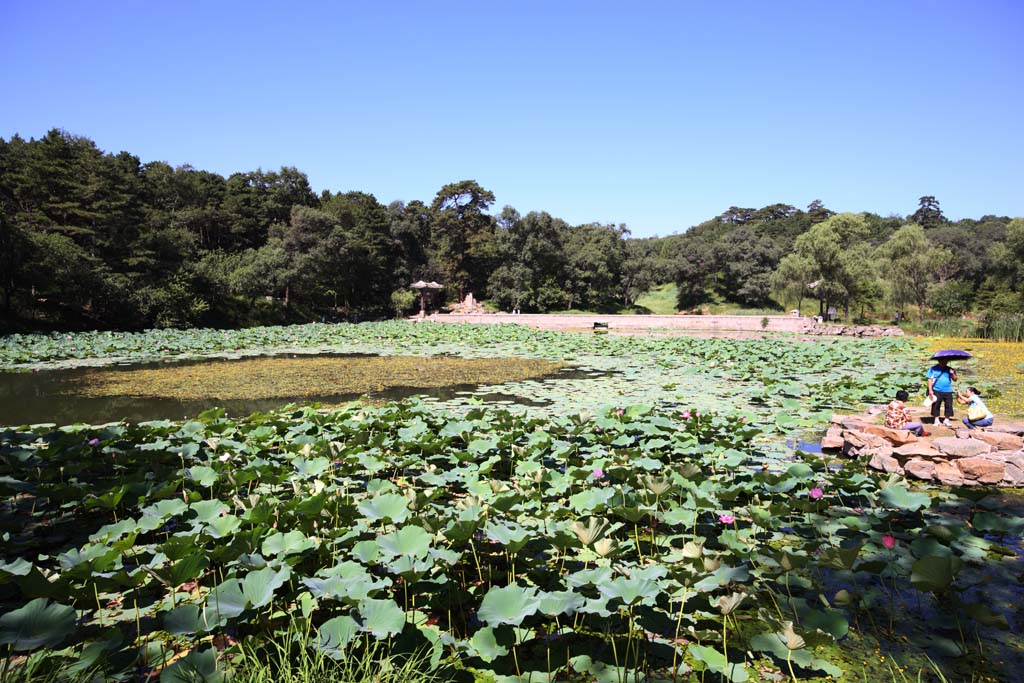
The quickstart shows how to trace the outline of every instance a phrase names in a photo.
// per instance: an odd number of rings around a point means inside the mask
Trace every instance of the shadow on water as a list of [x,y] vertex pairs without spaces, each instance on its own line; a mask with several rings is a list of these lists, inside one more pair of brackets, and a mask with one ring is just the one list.
[[[497,390],[493,392],[481,392],[483,387],[502,385],[460,384],[428,388],[408,386],[388,386],[381,390],[364,393],[325,393],[314,396],[286,396],[256,399],[219,399],[185,400],[159,397],[115,396],[85,396],[75,391],[94,372],[122,372],[229,362],[218,360],[188,360],[90,368],[49,370],[27,373],[0,373],[0,425],[15,425],[45,423],[68,424],[79,422],[98,424],[123,420],[134,422],[162,419],[187,419],[214,407],[222,408],[230,415],[237,416],[276,409],[289,403],[335,405],[359,399],[375,401],[400,400],[415,396],[429,397],[442,401],[473,398],[489,403],[544,407],[548,402]],[[525,383],[591,379],[617,374],[615,372],[568,367],[539,378],[521,381]],[[375,354],[323,354],[323,358],[368,358]],[[286,359],[293,356],[272,356]]]

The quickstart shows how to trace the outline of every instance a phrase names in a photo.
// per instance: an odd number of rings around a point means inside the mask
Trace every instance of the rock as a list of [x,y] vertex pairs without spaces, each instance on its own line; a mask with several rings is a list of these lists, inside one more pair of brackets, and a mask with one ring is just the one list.
[[929,443],[923,440],[918,440],[917,442],[909,443],[894,449],[894,455],[901,456],[907,458],[927,458],[934,459],[941,458],[942,454]]
[[977,456],[992,452],[994,450],[991,445],[982,441],[974,439],[960,439],[953,437],[941,437],[932,440],[933,446],[939,450],[943,454],[952,458],[964,458]]
[[1011,463],[1006,463],[1003,484],[1007,486],[1018,487],[1024,487],[1024,468],[1019,467]]
[[842,437],[843,428],[837,425],[834,425],[829,427],[826,433],[827,437],[828,436]]
[[1024,424],[1018,423],[1006,423],[998,422],[985,429],[989,432],[996,432],[1014,434],[1020,436],[1024,436]]
[[992,459],[1001,461],[1008,464],[1011,464],[1021,469],[1024,469],[1024,451],[1009,452],[1001,451],[1000,452],[994,453],[988,456]]
[[874,469],[884,471],[888,473],[904,474],[904,468],[900,465],[899,461],[890,455],[880,452],[873,453],[868,465]]
[[977,439],[989,444],[998,450],[1012,451],[1016,451],[1024,448],[1024,438],[1015,434],[1000,432],[992,432],[986,431],[974,430],[969,433],[971,438]]
[[845,430],[857,430],[870,423],[868,421],[864,416],[840,415],[833,415],[831,419],[832,424],[837,425]]
[[965,482],[962,472],[954,464],[946,462],[940,462],[935,465],[933,472],[933,478],[945,485],[950,486],[962,486]]
[[843,454],[849,456],[855,456],[871,450],[889,449],[890,454],[892,448],[888,441],[881,437],[856,430],[849,430],[844,433],[844,437]]
[[866,409],[865,414],[874,416],[881,414],[886,411],[884,407],[876,406],[872,406]]
[[1005,472],[1005,463],[993,460],[983,456],[962,458],[956,462],[956,466],[960,469],[965,479],[972,479],[983,484],[997,484],[1003,480]]
[[932,480],[936,466],[937,464],[920,458],[913,458],[907,462],[904,466],[905,471],[917,478],[925,480]]
[[860,430],[866,433],[876,435],[885,439],[890,443],[894,445],[901,445],[917,441],[918,437],[906,430],[899,430],[877,425],[866,425]]
[[838,436],[826,435],[821,442],[821,446],[822,450],[839,450],[843,448],[845,441],[842,436]]

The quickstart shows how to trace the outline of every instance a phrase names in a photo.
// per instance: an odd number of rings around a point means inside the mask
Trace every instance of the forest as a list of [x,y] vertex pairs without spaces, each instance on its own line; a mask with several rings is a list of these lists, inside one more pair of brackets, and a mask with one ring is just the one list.
[[238,327],[289,322],[382,319],[416,312],[417,299],[409,284],[422,278],[444,284],[443,299],[452,302],[470,292],[496,310],[636,312],[636,299],[656,286],[675,282],[678,310],[698,312],[706,302],[729,303],[740,309],[838,311],[847,319],[892,318],[895,310],[917,319],[975,317],[1024,311],[1024,219],[989,215],[948,221],[935,197],[923,196],[908,216],[834,212],[817,200],[804,209],[781,203],[757,209],[736,207],[675,235],[634,239],[625,225],[606,223],[572,225],[543,211],[523,215],[508,205],[496,211],[494,192],[469,179],[443,185],[434,197],[383,204],[363,191],[314,192],[305,174],[295,167],[232,173],[229,177],[191,167],[144,161],[127,152],[105,153],[91,139],[54,129],[39,139],[0,139],[0,331],[36,329],[137,329],[171,327]]

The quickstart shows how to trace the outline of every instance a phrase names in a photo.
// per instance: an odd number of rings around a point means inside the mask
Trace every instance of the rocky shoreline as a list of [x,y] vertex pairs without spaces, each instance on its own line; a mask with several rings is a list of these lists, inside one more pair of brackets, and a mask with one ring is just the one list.
[[880,471],[950,486],[1024,487],[1024,424],[999,422],[988,428],[969,430],[963,426],[951,428],[936,424],[925,424],[928,436],[918,437],[907,431],[890,429],[879,424],[885,408],[875,407],[860,415],[834,415],[821,445],[824,452],[840,452],[847,457],[866,460],[869,467]]

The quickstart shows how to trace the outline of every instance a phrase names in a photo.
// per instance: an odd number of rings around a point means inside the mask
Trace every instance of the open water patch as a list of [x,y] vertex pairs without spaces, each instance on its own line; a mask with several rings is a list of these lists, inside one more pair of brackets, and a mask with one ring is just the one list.
[[514,387],[537,383],[585,380],[607,373],[538,359],[507,358],[469,359],[446,356],[380,356],[369,354],[325,354],[316,356],[284,355],[235,360],[180,360],[110,367],[49,370],[26,373],[0,373],[0,424],[14,425],[44,423],[103,423],[124,420],[135,422],[158,419],[185,419],[216,406],[235,416],[276,409],[291,403],[339,404],[362,398],[381,402],[419,396],[444,402],[466,400],[535,407],[547,405],[545,398],[519,394]]

